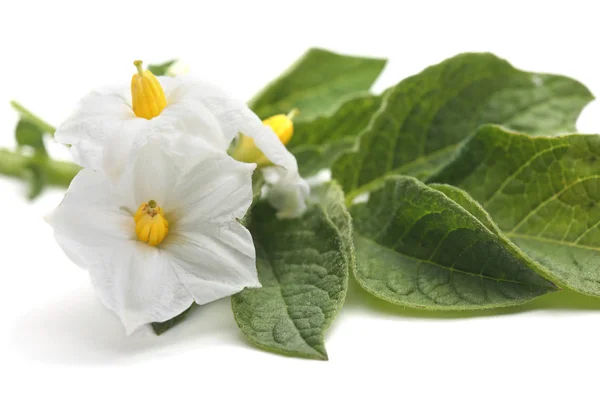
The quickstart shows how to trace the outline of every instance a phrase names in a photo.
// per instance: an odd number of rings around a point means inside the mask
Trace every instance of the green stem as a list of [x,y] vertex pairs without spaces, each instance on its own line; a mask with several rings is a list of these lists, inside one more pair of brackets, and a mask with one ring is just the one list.
[[0,174],[14,177],[20,179],[25,179],[30,168],[34,166],[41,168],[44,172],[46,181],[50,185],[62,187],[68,187],[71,181],[81,168],[73,163],[53,160],[43,155],[25,155],[5,149],[0,149]]
[[11,106],[17,111],[18,111],[21,116],[39,127],[43,131],[49,133],[50,135],[54,135],[56,128],[42,119],[26,108],[21,104],[16,101],[11,101]]

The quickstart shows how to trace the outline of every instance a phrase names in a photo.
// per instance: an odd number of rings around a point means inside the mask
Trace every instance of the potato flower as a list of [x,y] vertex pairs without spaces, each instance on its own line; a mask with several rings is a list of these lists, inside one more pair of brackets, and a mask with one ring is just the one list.
[[144,144],[129,154],[118,179],[111,179],[105,171],[85,168],[74,178],[62,202],[48,219],[54,230],[56,240],[72,261],[88,271],[103,303],[119,316],[129,334],[145,323],[167,321],[185,310],[194,302],[202,304],[239,292],[246,287],[260,287],[255,266],[255,250],[250,232],[238,221],[244,216],[252,201],[252,175],[255,165],[240,162],[206,144],[187,135],[174,135],[174,137],[152,136]]

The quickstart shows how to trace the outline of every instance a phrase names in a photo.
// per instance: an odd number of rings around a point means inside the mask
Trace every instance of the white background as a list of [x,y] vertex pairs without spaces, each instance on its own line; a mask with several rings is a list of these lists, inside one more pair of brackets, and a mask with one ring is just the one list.
[[[304,399],[337,398],[439,398],[452,399],[597,398],[598,361],[600,357],[600,301],[571,293],[558,293],[512,309],[486,313],[427,313],[382,306],[353,286],[346,305],[326,337],[330,362],[292,359],[260,351],[248,344],[234,323],[227,299],[206,306],[181,326],[158,338],[145,331],[127,338],[117,318],[101,306],[84,272],[64,257],[41,218],[61,201],[61,191],[48,191],[31,205],[25,199],[21,183],[0,177],[0,398],[120,399],[185,398],[197,399],[260,398]],[[464,51],[492,51],[522,69],[570,75],[585,83],[594,93],[600,94],[600,73],[598,13],[589,2],[458,2],[342,1],[190,1],[39,1],[9,0],[0,4],[0,147],[13,147],[13,132],[17,119],[7,102],[15,98],[55,125],[61,122],[81,96],[94,87],[119,82],[128,83],[133,72],[132,59],[157,62],[178,56],[191,65],[191,74],[222,85],[241,98],[249,98],[312,45],[347,53],[385,57],[391,59],[376,87],[378,91],[445,58]],[[579,130],[600,133],[600,106],[594,103],[585,110],[579,122]],[[66,156],[66,151],[54,144],[53,153]]]

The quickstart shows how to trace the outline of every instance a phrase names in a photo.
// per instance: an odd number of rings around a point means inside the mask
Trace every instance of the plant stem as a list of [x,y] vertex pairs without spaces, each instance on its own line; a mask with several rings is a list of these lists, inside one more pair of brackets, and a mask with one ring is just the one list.
[[21,116],[39,127],[42,131],[46,132],[51,135],[54,135],[56,128],[42,119],[26,108],[21,104],[16,101],[11,101],[11,106],[17,111],[18,111]]
[[73,163],[53,160],[45,156],[35,155],[25,155],[5,149],[0,149],[0,174],[15,177],[19,179],[25,179],[28,170],[33,166],[41,168],[45,174],[46,182],[50,185],[62,187],[68,187],[71,181],[79,171],[82,168]]

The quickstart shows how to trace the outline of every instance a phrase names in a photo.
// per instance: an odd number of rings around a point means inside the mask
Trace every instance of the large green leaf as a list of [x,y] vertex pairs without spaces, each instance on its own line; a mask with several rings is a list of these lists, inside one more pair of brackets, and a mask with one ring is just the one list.
[[386,64],[386,60],[342,55],[316,48],[309,50],[285,72],[272,82],[249,102],[249,106],[263,119],[273,115],[282,113],[287,114],[290,110],[297,108],[301,111],[298,120],[311,120],[317,116],[332,113],[340,104],[341,99],[356,92],[367,92]]
[[343,104],[333,114],[317,118],[311,121],[295,123],[295,135],[287,147],[297,158],[300,171],[303,176],[311,176],[323,169],[329,168],[343,154],[353,149],[359,134],[365,129],[373,115],[381,105],[381,96],[369,95],[363,95],[349,100]]
[[311,205],[302,218],[290,220],[278,220],[273,211],[267,204],[261,203],[254,208],[250,228],[257,251],[257,267],[262,288],[245,290],[232,297],[232,306],[237,323],[249,340],[262,348],[283,354],[309,358],[328,359],[324,344],[324,331],[330,325],[343,303],[347,289],[348,271],[354,263],[354,254],[350,228],[350,217],[344,206],[343,194],[337,184],[330,184],[320,193],[321,203]]
[[367,203],[353,205],[351,209],[354,220],[357,261],[354,272],[357,280],[364,289],[378,297],[395,304],[441,310],[460,310],[489,308],[519,304],[556,289],[553,284],[534,272],[538,265],[525,256],[507,240],[489,229],[474,216],[443,193],[427,186],[414,178],[403,176],[390,176],[385,179],[383,187],[372,192]]
[[477,127],[485,123],[498,123],[533,134],[558,133],[575,130],[575,122],[581,110],[593,97],[583,85],[574,80],[562,76],[525,72],[514,68],[507,62],[491,54],[462,54],[428,68],[416,75],[406,79],[386,92],[383,104],[361,137],[358,151],[342,156],[332,169],[334,178],[338,180],[350,198],[376,187],[382,183],[385,175],[395,173],[425,178],[444,164],[453,156],[464,140],[474,133]]
[[558,137],[533,137],[508,131],[498,126],[484,126],[465,146],[457,158],[444,169],[429,179],[434,182],[443,182],[455,185],[469,192],[474,199],[479,201],[509,238],[531,257],[539,262],[547,273],[560,285],[588,294],[600,297],[600,135],[570,135]]

